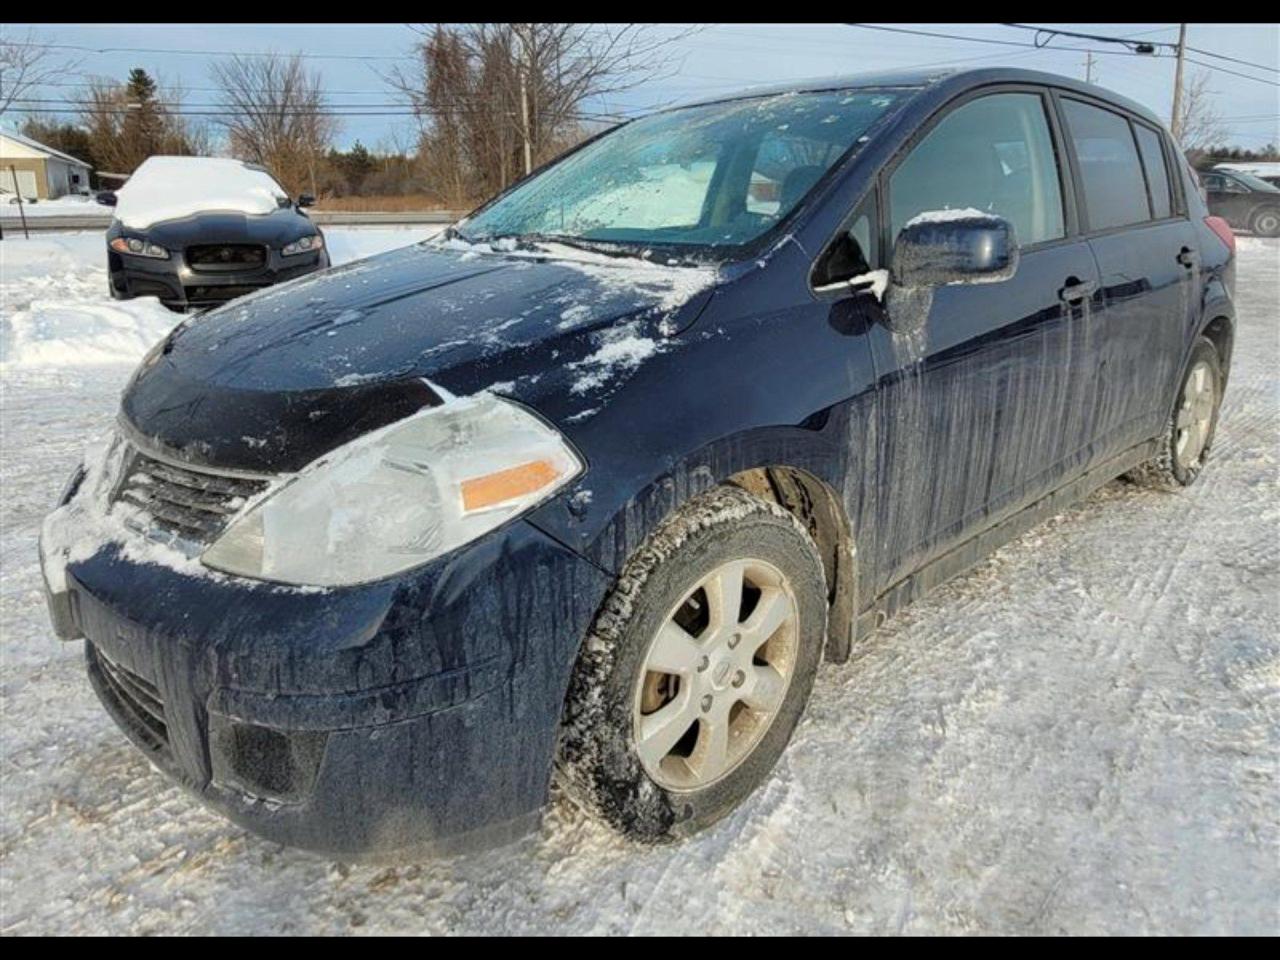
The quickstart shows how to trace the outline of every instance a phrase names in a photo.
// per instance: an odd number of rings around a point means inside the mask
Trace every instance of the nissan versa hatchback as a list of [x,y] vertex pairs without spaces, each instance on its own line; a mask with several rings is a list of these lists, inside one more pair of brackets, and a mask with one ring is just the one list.
[[42,563],[57,635],[84,639],[89,679],[108,712],[152,762],[233,820],[269,838],[347,858],[428,855],[502,842],[535,826],[554,777],[577,803],[624,835],[649,843],[683,837],[716,822],[766,780],[793,732],[822,661],[841,661],[884,618],[1069,502],[1121,475],[1172,490],[1194,482],[1208,457],[1233,348],[1233,236],[1206,208],[1175,143],[1146,108],[1091,87],[1046,74],[1001,69],[959,73],[864,76],[744,94],[657,113],[604,133],[516,185],[434,240],[283,284],[184,322],[144,359],[124,392],[116,428],[76,472],[42,532]]

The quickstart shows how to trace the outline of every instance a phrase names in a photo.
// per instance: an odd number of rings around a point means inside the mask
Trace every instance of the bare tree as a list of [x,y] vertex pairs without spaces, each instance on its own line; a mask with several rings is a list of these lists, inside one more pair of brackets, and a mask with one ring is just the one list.
[[495,193],[525,174],[525,148],[534,164],[542,164],[582,138],[581,122],[595,118],[584,109],[588,102],[628,90],[671,71],[673,44],[690,31],[675,34],[643,24],[591,25],[561,23],[476,23],[422,26],[413,69],[394,71],[385,79],[413,106],[421,122],[420,151],[430,187],[443,193],[457,205]]
[[288,56],[273,54],[236,57],[214,63],[212,77],[221,89],[219,124],[227,130],[229,147],[233,155],[262,164],[269,169],[291,194],[316,191],[316,176],[339,125],[328,109],[319,73],[307,70],[299,53]]
[[1202,151],[1211,145],[1222,141],[1226,135],[1226,127],[1214,105],[1213,94],[1209,89],[1210,73],[1202,70],[1193,75],[1183,89],[1178,120],[1179,139],[1184,150],[1188,153]]
[[53,59],[51,47],[38,42],[29,30],[25,37],[14,39],[0,36],[0,115],[4,114],[16,101],[22,101],[29,91],[76,69],[79,63]]
[[180,86],[163,84],[154,80],[142,69],[134,69],[124,84],[104,78],[92,78],[80,96],[83,103],[79,111],[80,126],[84,129],[95,162],[103,171],[126,174],[131,173],[151,155],[196,155],[209,152],[208,131],[179,111],[185,94]]

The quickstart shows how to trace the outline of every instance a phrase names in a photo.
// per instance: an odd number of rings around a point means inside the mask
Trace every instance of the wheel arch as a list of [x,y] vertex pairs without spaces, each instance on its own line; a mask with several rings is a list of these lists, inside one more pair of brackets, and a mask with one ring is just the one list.
[[[860,448],[848,443],[844,426],[829,432],[821,428],[779,427],[754,430],[717,442],[692,453],[645,482],[638,491],[611,504],[605,496],[591,506],[599,512],[574,524],[547,526],[548,531],[615,576],[655,528],[689,500],[718,485],[731,484],[776,503],[799,518],[819,546],[827,582],[830,622],[826,651],[827,659],[841,661],[848,658],[857,609],[857,534],[840,494],[847,471],[853,468],[850,459]],[[540,527],[554,518],[545,514],[534,519]]]

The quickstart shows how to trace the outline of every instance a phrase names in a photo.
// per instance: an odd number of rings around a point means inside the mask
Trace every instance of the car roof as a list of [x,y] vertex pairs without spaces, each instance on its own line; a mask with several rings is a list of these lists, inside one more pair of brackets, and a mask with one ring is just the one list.
[[1100,87],[1048,72],[1006,67],[989,67],[966,69],[920,69],[838,75],[750,87],[740,91],[687,101],[678,106],[683,107],[758,97],[838,89],[898,87],[920,91],[942,85],[957,93],[976,87],[998,83],[1022,83],[1054,86],[1100,99],[1138,115],[1162,128],[1164,124],[1150,109],[1135,101]]

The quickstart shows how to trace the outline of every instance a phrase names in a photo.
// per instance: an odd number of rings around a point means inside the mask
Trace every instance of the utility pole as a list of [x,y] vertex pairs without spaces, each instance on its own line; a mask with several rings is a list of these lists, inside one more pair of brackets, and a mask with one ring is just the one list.
[[1177,48],[1177,56],[1170,128],[1175,140],[1179,140],[1182,133],[1180,119],[1184,69],[1186,31],[1187,23],[1181,23]]
[[1093,75],[1093,56],[1091,51],[1086,51],[1085,76],[1086,83],[1092,83]]
[[520,56],[518,65],[522,124],[524,171],[526,176],[532,172],[530,132],[529,127],[529,112],[526,73],[527,43],[521,28],[515,28],[520,41]]

